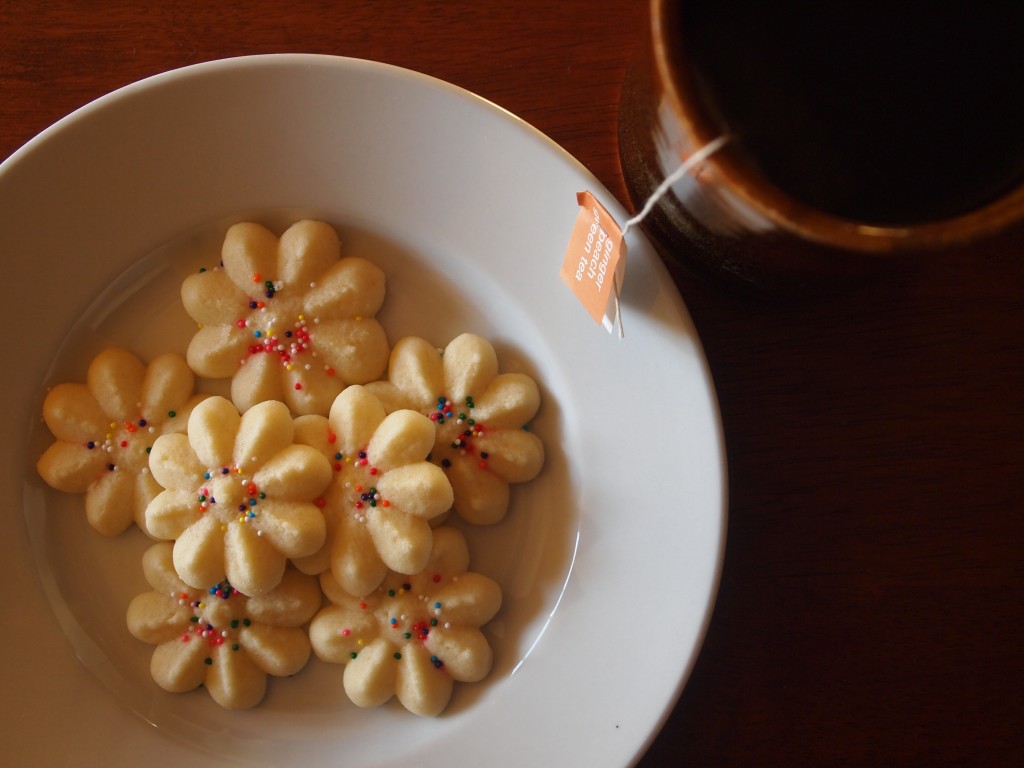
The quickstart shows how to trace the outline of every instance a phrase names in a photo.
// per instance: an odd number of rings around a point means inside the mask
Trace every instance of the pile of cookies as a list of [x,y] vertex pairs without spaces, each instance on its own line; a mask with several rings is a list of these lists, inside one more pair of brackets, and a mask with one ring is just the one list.
[[[405,337],[392,345],[376,316],[385,299],[385,273],[367,259],[343,256],[337,232],[325,222],[303,220],[278,236],[256,223],[236,223],[225,235],[220,266],[188,276],[180,288],[184,308],[198,326],[185,355],[157,350],[147,363],[128,350],[110,347],[92,359],[84,383],[58,383],[44,398],[43,417],[55,440],[36,463],[41,477],[56,490],[82,495],[89,525],[110,538],[135,525],[154,540],[140,565],[152,590],[136,596],[126,608],[127,628],[138,640],[154,645],[150,668],[157,685],[173,693],[203,687],[224,708],[249,708],[263,701],[270,677],[300,673],[313,653],[325,661],[345,665],[343,684],[349,698],[361,707],[376,707],[395,696],[411,712],[429,717],[445,710],[456,682],[478,682],[489,673],[493,655],[482,629],[502,605],[500,586],[471,569],[466,537],[445,522],[453,513],[474,526],[497,523],[509,510],[510,484],[530,482],[544,465],[544,447],[529,426],[541,403],[536,381],[521,373],[501,372],[495,350],[485,339],[467,332],[439,350],[421,338]],[[230,379],[230,397],[197,394],[197,379]]]

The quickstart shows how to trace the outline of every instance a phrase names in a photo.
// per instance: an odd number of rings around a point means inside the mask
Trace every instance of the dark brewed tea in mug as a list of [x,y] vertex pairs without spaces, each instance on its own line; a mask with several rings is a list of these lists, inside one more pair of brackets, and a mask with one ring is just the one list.
[[734,144],[748,163],[789,196],[816,209],[848,219],[880,225],[904,225],[944,219],[980,207],[1019,185],[1024,175],[1024,49],[1023,2],[850,2],[776,3],[735,0],[680,1],[679,28],[681,62],[695,72],[702,97],[718,128],[734,137]]

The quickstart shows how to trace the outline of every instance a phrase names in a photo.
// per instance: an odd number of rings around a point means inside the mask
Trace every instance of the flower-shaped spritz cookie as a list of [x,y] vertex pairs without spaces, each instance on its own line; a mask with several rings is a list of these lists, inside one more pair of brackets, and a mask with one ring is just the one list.
[[434,531],[432,553],[425,569],[415,576],[390,574],[376,591],[362,598],[353,597],[340,588],[329,572],[321,575],[321,585],[331,604],[320,611],[310,625],[310,638],[315,654],[324,661],[346,664],[342,681],[348,697],[361,708],[379,706],[395,695],[408,710],[421,716],[436,716],[448,705],[455,682],[475,682],[483,679],[491,669],[492,651],[480,627],[490,621],[501,606],[501,587],[488,577],[467,570],[469,563],[468,549],[460,531],[444,525]]
[[385,298],[385,277],[378,267],[359,257],[342,258],[337,232],[327,223],[305,220],[293,225],[279,238],[257,223],[239,223],[228,229],[222,248],[222,268],[199,272],[185,279],[180,293],[187,313],[201,326],[188,347],[187,360],[198,375],[218,379],[231,377],[231,397],[241,411],[263,400],[283,400],[296,414],[327,413],[332,401],[347,383],[364,383],[378,378],[386,367],[389,348],[385,332],[375,317]]
[[285,404],[271,400],[253,406],[242,416],[229,400],[215,395],[199,404],[189,417],[187,434],[164,435],[155,442],[150,457],[151,474],[164,489],[149,505],[145,515],[146,528],[157,539],[173,539],[173,564],[180,578],[192,588],[203,588],[227,578],[234,587],[250,597],[273,589],[282,579],[288,557],[305,557],[318,551],[325,541],[326,527],[320,507],[324,502],[320,495],[331,480],[332,468],[321,452],[293,442],[294,422]]
[[201,397],[194,395],[194,375],[181,355],[165,354],[153,359],[148,366],[132,353],[120,348],[109,348],[95,357],[89,365],[86,383],[61,383],[51,389],[43,403],[43,417],[56,439],[36,463],[39,474],[52,487],[68,493],[84,493],[87,518],[93,528],[108,536],[118,535],[134,521],[143,528],[145,508],[161,489],[148,472],[148,451],[161,433],[184,430],[190,411]]
[[185,584],[175,574],[170,543],[153,545],[143,556],[143,570],[153,591],[137,595],[128,606],[127,621],[129,631],[138,639],[156,646],[150,662],[151,674],[158,685],[169,692],[185,692],[203,685],[217,703],[226,708],[247,708],[257,705],[265,696],[268,675],[287,676],[300,672],[310,657],[310,645],[304,625],[319,609],[323,598],[316,579],[289,568],[276,588],[258,597],[246,597],[225,581],[200,591]]
[[543,443],[525,428],[540,406],[539,390],[533,378],[521,373],[499,373],[496,353],[489,341],[472,334],[461,334],[440,352],[423,339],[411,336],[398,341],[391,353],[387,380],[368,385],[389,410],[408,407],[428,415],[436,426],[436,440],[431,459],[445,469],[454,490],[454,510],[466,521],[477,524],[492,524],[502,520],[509,506],[509,484],[529,481],[539,473],[544,461]]
[[361,385],[346,387],[332,405],[329,418],[305,415],[296,419],[296,440],[320,450],[332,464],[335,477],[325,494],[323,510],[327,525],[327,540],[322,550],[311,558],[295,560],[297,566],[308,573],[319,573],[330,568],[338,582],[353,595],[365,595],[378,586],[390,569],[408,575],[424,569],[431,554],[432,530],[430,521],[452,508],[453,491],[443,471],[426,459],[434,443],[434,426],[425,415],[402,409],[387,415],[380,401]]

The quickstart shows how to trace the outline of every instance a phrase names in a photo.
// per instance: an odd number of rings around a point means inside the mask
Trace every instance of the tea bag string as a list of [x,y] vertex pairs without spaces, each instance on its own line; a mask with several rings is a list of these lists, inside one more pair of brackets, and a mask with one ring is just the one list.
[[654,191],[637,214],[625,222],[620,233],[625,236],[629,229],[638,224],[651,212],[658,201],[674,184],[684,176],[696,165],[702,162],[727,144],[731,137],[727,134],[718,137],[703,146],[692,154],[674,171],[665,178]]
[[[674,184],[689,172],[692,168],[706,159],[728,143],[731,137],[727,134],[718,137],[705,145],[691,155],[674,171],[665,178],[652,193],[638,213],[626,221],[621,229],[621,237],[624,239],[628,231],[634,226],[638,224],[651,212],[658,201]],[[620,302],[620,292],[618,275],[613,273],[613,296],[618,337],[622,339],[624,335]]]

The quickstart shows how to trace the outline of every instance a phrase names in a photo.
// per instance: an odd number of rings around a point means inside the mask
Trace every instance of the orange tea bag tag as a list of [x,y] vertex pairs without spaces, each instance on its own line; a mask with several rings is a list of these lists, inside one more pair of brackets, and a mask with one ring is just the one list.
[[694,152],[658,185],[637,214],[627,220],[621,228],[607,211],[588,190],[576,194],[580,208],[561,269],[560,274],[592,317],[610,332],[617,322],[620,338],[624,336],[619,301],[619,291],[624,277],[626,250],[625,235],[648,215],[661,197],[680,179],[730,141],[730,136],[723,134]]
[[580,207],[561,268],[560,275],[590,315],[610,332],[617,322],[620,338],[623,334],[618,296],[625,270],[626,245],[620,228],[608,212],[589,191],[577,192],[577,201]]

